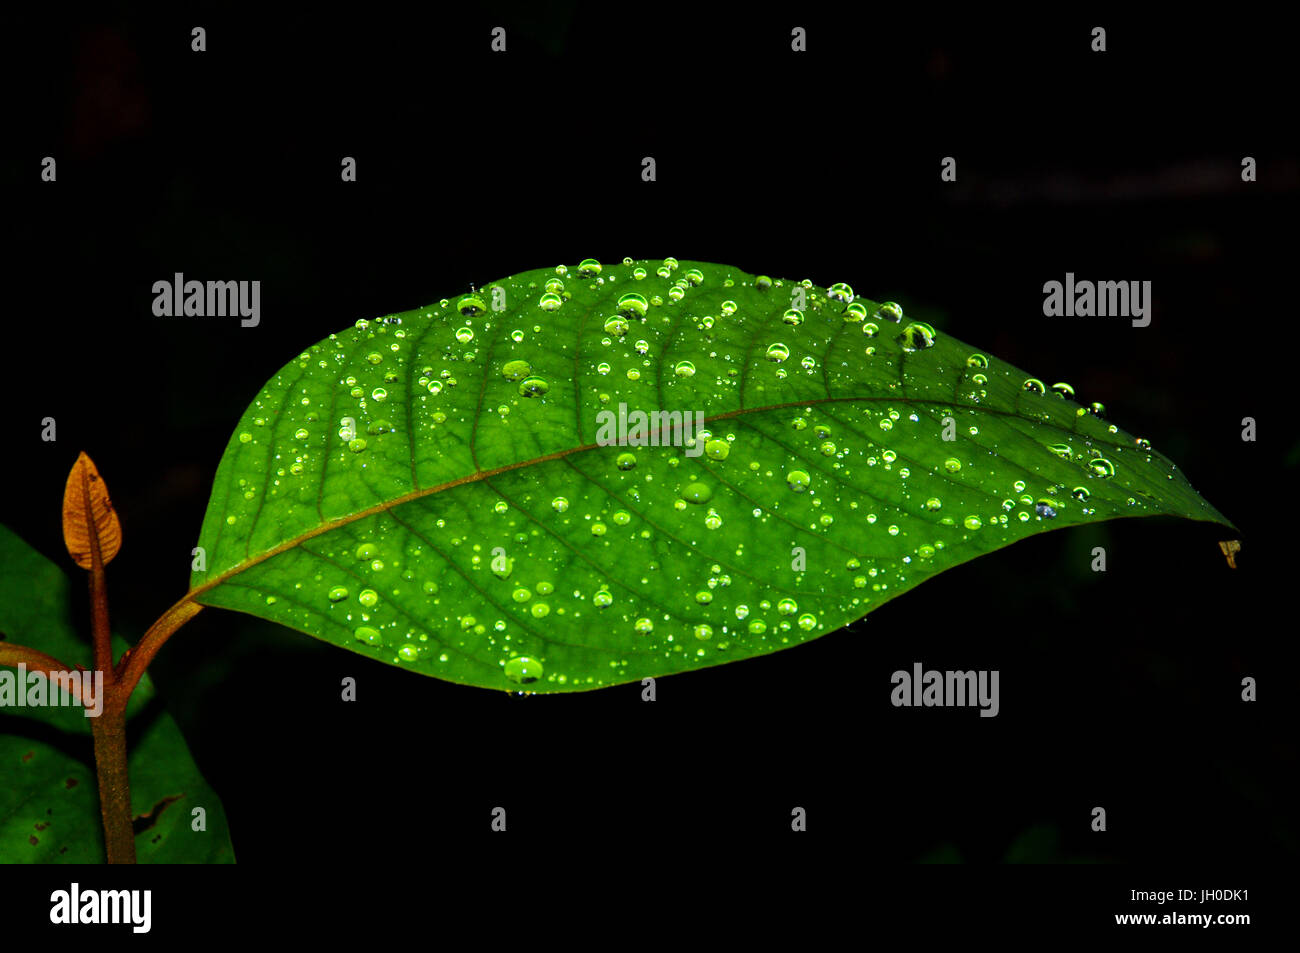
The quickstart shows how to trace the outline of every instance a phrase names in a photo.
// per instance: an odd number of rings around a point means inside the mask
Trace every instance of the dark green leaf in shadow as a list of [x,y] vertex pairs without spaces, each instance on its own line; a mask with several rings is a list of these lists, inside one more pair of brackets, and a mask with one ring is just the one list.
[[[89,722],[80,706],[0,707],[0,863],[103,863],[105,859]],[[128,760],[139,863],[225,863],[235,861],[222,802],[200,773],[175,722],[160,705],[146,676],[134,692],[128,711]],[[8,640],[40,650],[70,665],[92,666],[90,645],[71,625],[69,579],[59,568],[0,525],[0,630]],[[194,831],[194,808],[204,809],[206,831]],[[127,643],[116,638],[115,651],[120,653]],[[2,668],[0,672],[17,676],[16,668]]]

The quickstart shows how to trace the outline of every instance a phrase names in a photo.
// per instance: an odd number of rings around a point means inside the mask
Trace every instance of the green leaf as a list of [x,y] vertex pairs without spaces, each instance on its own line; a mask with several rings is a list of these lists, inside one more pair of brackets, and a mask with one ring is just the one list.
[[[270,619],[384,662],[470,685],[549,691],[583,690],[729,662],[786,648],[840,628],[947,568],[1045,530],[1120,517],[1165,514],[1226,523],[1166,458],[1049,387],[1025,389],[1029,374],[852,293],[759,278],[723,265],[669,262],[524,272],[477,293],[351,327],[306,349],[267,384],[240,421],[219,466],[201,536],[208,569],[193,575],[191,598]],[[708,448],[600,446],[601,413],[622,405],[631,411],[702,413]],[[807,296],[801,315],[787,314],[797,293]],[[620,299],[642,295],[645,314]]]
[[[81,707],[70,706],[0,708],[0,863],[104,863],[105,854],[89,721]],[[161,708],[146,675],[135,690],[128,708],[128,759],[138,860],[142,863],[220,863],[234,860],[223,804],[200,773],[174,720]],[[7,529],[0,525],[0,630],[8,640],[40,650],[70,665],[91,666],[90,644],[77,635],[70,618],[68,576]],[[200,806],[206,811],[206,831],[192,831],[192,809]],[[118,638],[115,651],[120,652],[127,644]],[[16,669],[0,669],[16,676]]]

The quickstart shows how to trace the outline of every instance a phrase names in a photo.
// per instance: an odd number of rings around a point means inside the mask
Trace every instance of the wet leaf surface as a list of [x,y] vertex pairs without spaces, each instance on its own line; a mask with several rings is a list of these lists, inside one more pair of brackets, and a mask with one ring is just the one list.
[[[849,286],[760,278],[723,265],[670,261],[533,270],[493,283],[479,292],[355,325],[307,348],[268,383],[239,422],[219,467],[201,535],[208,568],[192,577],[193,599],[270,619],[386,663],[469,685],[544,692],[584,690],[715,665],[784,649],[839,629],[944,570],[1039,532],[1122,517],[1168,515],[1227,523],[1161,453],[1075,400],[1068,385],[1045,382],[910,317],[896,304],[857,297]],[[637,412],[648,416],[639,446]]]

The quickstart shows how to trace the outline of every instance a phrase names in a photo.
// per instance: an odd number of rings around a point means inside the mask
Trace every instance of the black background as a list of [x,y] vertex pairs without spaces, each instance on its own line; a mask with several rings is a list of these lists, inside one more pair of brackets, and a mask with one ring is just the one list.
[[[150,671],[228,812],[237,858],[252,865],[398,861],[488,833],[490,808],[507,807],[510,829],[554,846],[597,842],[610,849],[788,836],[791,807],[806,807],[810,837],[833,838],[871,861],[1102,861],[1252,865],[1295,860],[1294,618],[1288,607],[1299,443],[1294,415],[1297,162],[1293,80],[1276,24],[1116,14],[896,18],[800,5],[779,15],[581,3],[344,16],[110,11],[14,33],[13,138],[2,156],[9,224],[4,523],[62,565],[59,507],[68,468],[84,448],[110,485],[126,538],[108,578],[116,628],[137,634],[184,592],[212,475],[234,424],[262,384],[303,347],[358,320],[415,307],[525,269],[592,258],[696,258],[823,285],[842,280],[1047,379],[1068,381],[1127,430],[1149,437],[1240,530],[1154,518],[1046,534],[947,573],[845,630],[768,657],[660,680],[654,705],[633,685],[585,694],[521,697],[424,679],[234,613],[207,610],[168,643]],[[889,674],[917,660],[929,667],[1001,670],[1002,714],[891,708]],[[262,280],[262,323],[153,317],[151,284],[173,275]],[[1070,271],[1082,278],[1153,281],[1153,323],[1043,317],[1041,285]],[[1242,539],[1237,571],[1227,568],[1217,540]],[[807,26],[809,53],[789,53],[790,26]],[[358,677],[360,702],[339,703],[339,680]],[[509,53],[488,52],[493,25],[507,26]],[[58,184],[38,181],[44,155],[58,157]],[[1108,26],[1108,53],[1088,50],[1095,23]],[[1259,678],[1259,703],[1239,701],[1243,676]],[[208,53],[190,52],[189,28],[207,27]],[[358,183],[338,181],[343,155],[357,157]],[[1089,571],[1092,546],[1107,547],[1109,572]],[[958,182],[940,182],[941,157],[957,157]],[[1241,183],[1240,160],[1258,159],[1259,182]],[[44,416],[58,419],[57,443],[39,441]],[[1108,832],[1089,830],[1095,805],[1107,808]],[[658,182],[640,181],[644,155],[656,157]],[[1241,441],[1244,416],[1258,420],[1258,442]]]

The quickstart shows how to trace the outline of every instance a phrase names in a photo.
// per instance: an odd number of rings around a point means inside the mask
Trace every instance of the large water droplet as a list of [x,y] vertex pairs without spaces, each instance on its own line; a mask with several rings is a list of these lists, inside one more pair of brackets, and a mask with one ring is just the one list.
[[681,491],[681,498],[690,503],[701,504],[705,503],[712,498],[712,490],[708,485],[697,482],[692,482],[684,486]]
[[875,315],[877,319],[889,321],[895,323],[901,322],[903,315],[903,310],[901,306],[894,302],[883,302],[877,309]]
[[532,369],[530,364],[526,361],[517,359],[506,362],[502,368],[502,374],[505,379],[512,382],[522,380],[531,374]]
[[729,454],[730,450],[730,444],[726,439],[714,438],[705,442],[704,451],[705,455],[712,459],[719,460],[725,460]]
[[633,314],[642,317],[646,314],[648,306],[647,298],[638,293],[630,292],[621,296],[617,302],[617,307],[620,312]]
[[504,669],[505,677],[518,684],[528,684],[538,680],[544,675],[544,668],[541,662],[526,656],[519,656],[506,662]]
[[463,297],[458,301],[456,306],[459,313],[465,316],[474,316],[485,313],[487,309],[485,304],[482,298],[476,295],[471,294]]
[[810,475],[805,471],[796,469],[788,472],[786,476],[786,482],[790,489],[796,492],[804,492],[810,487],[811,481]]
[[913,322],[903,329],[898,339],[904,351],[910,352],[928,348],[933,346],[935,342],[935,331],[930,325],[917,322]]

